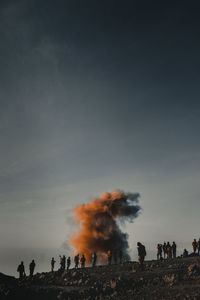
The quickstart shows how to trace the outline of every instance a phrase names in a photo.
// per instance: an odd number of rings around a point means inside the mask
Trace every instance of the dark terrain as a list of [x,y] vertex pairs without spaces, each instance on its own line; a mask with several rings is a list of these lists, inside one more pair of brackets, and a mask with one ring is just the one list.
[[21,281],[12,277],[0,273],[0,300],[17,299],[38,299],[36,300],[45,299],[67,299],[76,300],[113,299],[200,299],[200,256],[195,257],[179,258],[171,260],[157,261],[149,261],[145,263],[143,271],[138,269],[137,263],[133,262],[127,262],[121,265],[101,266],[94,268],[77,269],[79,270],[72,269],[61,274],[59,271],[46,273],[38,273],[31,278],[28,277]]

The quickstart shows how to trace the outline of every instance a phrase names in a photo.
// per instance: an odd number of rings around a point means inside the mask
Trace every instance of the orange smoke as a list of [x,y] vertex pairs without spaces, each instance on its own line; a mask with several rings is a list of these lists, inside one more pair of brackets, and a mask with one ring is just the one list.
[[106,258],[106,254],[108,250],[114,251],[121,250],[128,259],[128,240],[127,242],[128,234],[122,233],[116,221],[118,218],[127,220],[131,222],[138,215],[140,208],[138,204],[139,193],[125,193],[119,190],[115,190],[111,193],[103,193],[100,197],[92,199],[88,204],[81,204],[73,209],[74,213],[74,217],[78,226],[78,231],[73,233],[68,242],[75,248],[75,252],[81,255],[84,254],[86,258],[86,264],[91,263],[91,257],[93,252],[96,252],[98,256],[98,261],[105,262]]

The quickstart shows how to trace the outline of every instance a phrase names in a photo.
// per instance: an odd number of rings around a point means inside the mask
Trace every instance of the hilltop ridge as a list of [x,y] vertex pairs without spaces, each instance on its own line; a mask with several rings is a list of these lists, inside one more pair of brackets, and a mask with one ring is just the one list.
[[28,277],[21,281],[12,277],[0,274],[0,299],[5,300],[23,299],[36,300],[45,299],[52,300],[56,299],[65,300],[72,300],[117,299],[121,300],[138,299],[200,299],[200,257],[196,256],[197,257],[180,258],[158,261],[154,260],[145,262],[144,266],[144,270],[140,270],[136,262],[127,262],[120,265],[102,266],[98,266],[94,268],[72,269],[63,273],[59,271],[43,273],[38,273],[31,278]]

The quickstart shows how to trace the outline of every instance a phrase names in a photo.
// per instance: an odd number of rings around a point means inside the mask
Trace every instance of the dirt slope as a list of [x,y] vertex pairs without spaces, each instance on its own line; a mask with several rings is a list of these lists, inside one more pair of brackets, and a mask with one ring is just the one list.
[[76,270],[72,269],[68,272],[61,273],[59,272],[37,274],[32,278],[28,278],[22,281],[0,274],[0,299],[4,300],[27,299],[31,300],[49,299],[47,300],[60,299],[72,300],[115,299],[123,300],[136,299],[200,299],[200,257],[192,257],[188,258],[179,258],[171,260],[157,261],[150,261],[145,263],[144,270],[138,269],[137,263],[129,262],[120,265],[104,266],[99,266],[95,268],[88,268]]

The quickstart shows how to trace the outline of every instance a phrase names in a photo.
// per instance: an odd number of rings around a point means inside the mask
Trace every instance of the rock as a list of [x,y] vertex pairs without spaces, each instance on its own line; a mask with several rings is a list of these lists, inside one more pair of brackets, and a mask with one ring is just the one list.
[[142,281],[145,279],[142,277],[141,276],[139,280]]
[[72,274],[72,277],[74,277],[78,274],[77,273],[75,270]]
[[111,297],[115,298],[116,300],[117,298],[116,299],[117,296],[117,292],[115,291],[112,295],[111,293]]
[[63,294],[64,293],[60,292],[57,297],[59,299],[61,299]]
[[173,284],[176,280],[176,275],[174,274],[170,274],[172,275],[165,275],[163,278],[164,282],[169,284]]
[[199,274],[200,272],[200,267],[199,266],[195,264],[192,264],[188,266],[188,272],[190,275],[193,274]]
[[110,282],[110,286],[113,290],[116,286],[116,281],[111,280]]

